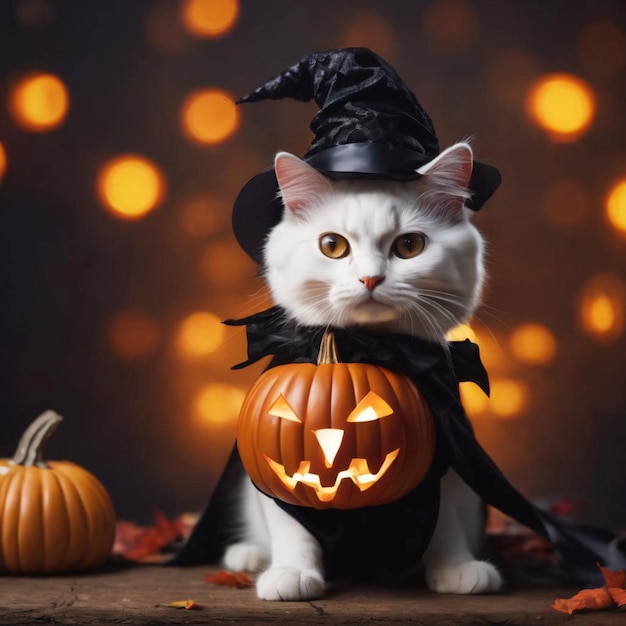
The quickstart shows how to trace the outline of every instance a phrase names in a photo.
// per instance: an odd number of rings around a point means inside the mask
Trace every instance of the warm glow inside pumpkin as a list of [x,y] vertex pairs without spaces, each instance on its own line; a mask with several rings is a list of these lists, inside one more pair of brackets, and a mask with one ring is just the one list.
[[318,364],[300,363],[279,366],[266,371],[251,388],[242,407],[238,425],[237,443],[243,464],[254,483],[264,492],[289,503],[317,508],[351,509],[394,501],[419,486],[431,466],[435,448],[435,430],[431,412],[423,397],[407,377],[378,366],[362,363],[338,363],[331,335],[325,337]]

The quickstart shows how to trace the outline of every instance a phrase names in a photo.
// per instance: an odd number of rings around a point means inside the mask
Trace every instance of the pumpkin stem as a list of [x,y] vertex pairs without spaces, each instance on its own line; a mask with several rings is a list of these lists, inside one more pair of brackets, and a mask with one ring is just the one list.
[[56,428],[63,419],[62,417],[53,411],[48,410],[33,421],[23,434],[19,442],[15,453],[11,460],[12,464],[18,464],[24,466],[36,466],[42,468],[49,467],[43,458],[43,454],[46,444]]
[[338,356],[335,337],[333,332],[329,330],[326,330],[322,338],[318,355],[317,365],[326,364],[335,364],[340,362]]

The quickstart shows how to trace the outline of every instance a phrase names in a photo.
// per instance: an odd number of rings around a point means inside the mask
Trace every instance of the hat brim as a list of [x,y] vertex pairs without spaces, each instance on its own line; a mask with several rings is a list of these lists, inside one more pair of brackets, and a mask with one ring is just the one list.
[[[233,206],[232,223],[234,235],[242,249],[256,262],[261,265],[263,261],[263,250],[268,234],[281,221],[284,209],[279,193],[279,187],[273,167],[269,167],[256,175],[245,184],[239,193]],[[365,152],[359,149],[349,149],[333,156],[344,158],[329,159],[327,154],[324,159],[319,158],[322,153],[305,160],[323,174],[334,179],[359,179],[404,181],[415,180],[421,176],[415,170],[429,160],[420,155],[410,160],[410,167],[399,152],[393,150],[393,157],[389,159],[390,151],[386,150],[387,159],[381,151],[378,159],[364,159]],[[497,167],[474,161],[472,175],[468,186],[473,195],[465,205],[473,211],[478,211],[497,189],[501,182],[501,176]],[[343,149],[348,146],[336,146]]]

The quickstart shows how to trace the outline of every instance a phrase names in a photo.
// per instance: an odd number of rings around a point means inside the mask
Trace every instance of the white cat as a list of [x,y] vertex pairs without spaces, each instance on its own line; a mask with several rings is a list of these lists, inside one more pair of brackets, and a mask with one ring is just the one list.
[[[472,150],[467,143],[457,143],[417,171],[424,176],[412,182],[390,182],[366,180],[332,181],[289,153],[279,153],[275,160],[275,169],[285,209],[282,221],[270,232],[264,251],[266,276],[275,302],[300,324],[307,326],[361,327],[411,334],[431,341],[444,342],[447,331],[470,317],[478,305],[484,276],[482,239],[470,220],[470,211],[463,205],[469,196],[467,187],[472,169]],[[325,591],[322,550],[315,538],[271,499],[261,493],[247,479],[242,501],[243,541],[229,546],[224,557],[225,566],[233,570],[263,571],[257,581],[258,597],[269,600],[306,600],[322,597]],[[441,504],[436,529],[423,559],[428,587],[436,592],[461,594],[493,592],[501,587],[501,576],[492,564],[474,559],[482,533],[480,500],[452,470],[442,478]]]

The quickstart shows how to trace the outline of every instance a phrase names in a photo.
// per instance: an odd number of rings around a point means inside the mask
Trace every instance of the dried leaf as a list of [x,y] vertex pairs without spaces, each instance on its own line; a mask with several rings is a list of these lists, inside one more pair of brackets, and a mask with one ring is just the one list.
[[604,578],[607,589],[626,589],[626,570],[610,570],[598,564]]
[[626,589],[620,588],[609,588],[608,591],[614,603],[619,607],[626,606]]
[[176,601],[171,603],[166,606],[169,608],[183,609],[190,610],[200,610],[202,607],[196,603],[191,598],[186,600]]
[[603,610],[618,607],[626,606],[626,570],[610,570],[598,564],[606,583],[606,587],[594,589],[585,589],[569,599],[557,599],[552,606],[553,609],[571,614],[586,610]]
[[614,606],[612,597],[605,588],[597,588],[593,589],[585,589],[568,599],[556,599],[552,607],[558,611],[571,614],[589,610],[605,610]]
[[207,574],[205,577],[205,582],[216,585],[230,586],[238,588],[242,588],[251,587],[253,583],[251,578],[245,572],[230,572],[222,570],[214,574]]
[[145,562],[149,561],[162,560],[167,557],[156,556],[173,542],[186,534],[187,530],[182,516],[171,521],[160,509],[153,510],[154,522],[151,526],[144,527],[125,521],[118,522],[117,527],[116,538],[113,553],[128,560]]

